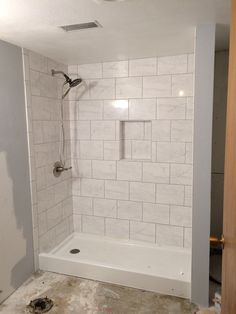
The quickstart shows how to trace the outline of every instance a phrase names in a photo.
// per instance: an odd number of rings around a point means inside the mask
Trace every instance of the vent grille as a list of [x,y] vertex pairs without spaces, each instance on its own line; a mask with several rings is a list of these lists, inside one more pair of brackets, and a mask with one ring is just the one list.
[[71,32],[72,31],[88,29],[101,27],[101,25],[96,21],[92,22],[91,22],[76,24],[60,26],[60,28],[67,32]]

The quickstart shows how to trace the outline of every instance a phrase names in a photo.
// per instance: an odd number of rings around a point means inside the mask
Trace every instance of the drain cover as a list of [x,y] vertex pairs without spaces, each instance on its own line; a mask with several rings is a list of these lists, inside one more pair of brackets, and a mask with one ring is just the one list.
[[26,307],[29,309],[30,313],[36,314],[40,314],[45,313],[50,311],[50,310],[53,306],[53,301],[50,299],[46,297],[47,298],[39,298],[31,301],[30,304]]
[[78,249],[74,249],[70,250],[71,255],[72,254],[76,254],[80,253],[80,250]]

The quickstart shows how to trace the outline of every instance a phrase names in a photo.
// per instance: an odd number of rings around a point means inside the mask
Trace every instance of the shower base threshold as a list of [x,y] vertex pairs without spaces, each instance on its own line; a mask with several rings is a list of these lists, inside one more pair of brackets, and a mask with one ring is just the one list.
[[39,254],[39,266],[41,270],[54,272],[110,283],[176,296],[186,298],[190,298],[191,282],[191,252],[187,249],[167,247],[159,247],[155,245],[139,242],[134,242],[84,234],[75,232],[49,253],[43,253]]

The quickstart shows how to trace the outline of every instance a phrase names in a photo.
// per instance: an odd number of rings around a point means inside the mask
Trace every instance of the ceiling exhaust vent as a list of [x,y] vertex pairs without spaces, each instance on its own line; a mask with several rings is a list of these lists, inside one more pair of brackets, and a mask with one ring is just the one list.
[[93,21],[95,22],[91,22],[76,24],[60,26],[60,28],[67,32],[71,32],[72,31],[88,29],[102,27],[97,21]]

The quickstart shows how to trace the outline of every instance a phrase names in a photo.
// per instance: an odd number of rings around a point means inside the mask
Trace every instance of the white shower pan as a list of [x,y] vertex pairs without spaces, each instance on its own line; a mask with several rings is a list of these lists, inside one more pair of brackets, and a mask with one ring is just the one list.
[[[133,242],[78,233],[74,233],[49,253],[41,253],[39,256],[39,266],[41,270],[50,271],[95,280],[156,292],[164,294],[172,295],[186,298],[190,298],[191,262],[191,254],[190,250],[184,249],[160,247],[155,245],[138,242]],[[80,253],[74,254],[69,252],[74,249],[79,249]]]

